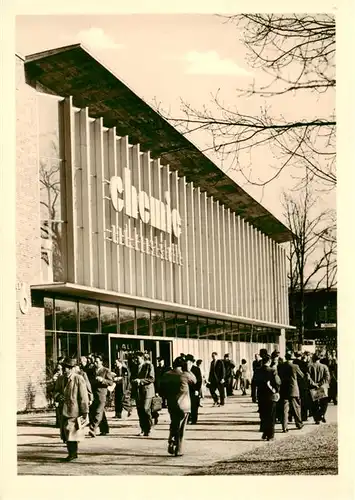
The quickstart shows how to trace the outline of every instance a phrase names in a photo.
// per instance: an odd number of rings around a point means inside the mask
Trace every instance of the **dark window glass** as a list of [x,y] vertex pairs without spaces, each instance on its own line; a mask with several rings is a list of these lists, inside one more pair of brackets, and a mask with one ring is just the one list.
[[166,312],[165,313],[165,318],[166,332],[166,336],[169,337],[176,337],[176,320],[175,315],[174,313]]
[[176,327],[177,337],[184,338],[188,337],[187,336],[187,328],[188,322],[187,317],[188,316],[184,315],[177,314],[176,319]]
[[206,339],[208,334],[208,329],[207,320],[208,319],[199,317],[198,319],[199,337],[199,338],[203,339]]
[[90,335],[81,333],[80,336],[80,355],[82,356],[86,356],[91,352],[90,345]]
[[237,323],[233,323],[231,324],[231,328],[232,340],[235,342],[240,342],[240,338],[239,327]]
[[68,333],[68,354],[70,357],[77,358],[79,354],[78,351],[78,334],[76,333]]
[[100,311],[101,333],[118,333],[118,310],[117,306],[113,305],[108,305],[100,304]]
[[189,338],[198,338],[198,317],[192,316],[188,316],[188,322]]
[[212,340],[216,340],[217,338],[215,333],[216,329],[216,320],[209,318],[208,319],[208,323],[207,330],[206,335],[207,333],[207,338]]
[[54,333],[52,332],[47,332],[46,330],[45,335],[45,345],[46,361],[47,367],[49,363],[54,362],[55,357],[54,348]]
[[58,333],[56,334],[57,342],[57,354],[58,358],[68,356],[68,354],[67,333]]
[[104,365],[107,366],[109,361],[108,356],[108,336],[106,335],[92,335],[90,336],[91,348],[91,352],[98,354],[101,354],[103,357]]
[[224,340],[224,324],[223,320],[216,320],[216,327],[215,331],[216,339],[219,340]]
[[161,311],[151,311],[151,321],[152,335],[157,336],[164,336],[164,313]]
[[142,335],[149,336],[150,334],[150,311],[145,309],[136,308],[136,315],[137,331],[137,335]]
[[233,341],[233,334],[232,323],[227,321],[224,322],[225,340],[228,341]]
[[119,315],[120,333],[123,334],[128,334],[132,335],[136,334],[135,329],[135,313],[134,308],[131,308],[123,306],[119,306]]
[[77,331],[77,302],[69,300],[55,299],[55,307],[56,329],[58,331]]
[[54,299],[45,297],[44,300],[45,321],[45,329],[48,330],[53,330],[54,328],[54,320],[53,315],[54,309],[53,300]]
[[98,304],[87,302],[79,302],[80,327],[80,331],[83,332],[97,333],[99,330],[99,309]]

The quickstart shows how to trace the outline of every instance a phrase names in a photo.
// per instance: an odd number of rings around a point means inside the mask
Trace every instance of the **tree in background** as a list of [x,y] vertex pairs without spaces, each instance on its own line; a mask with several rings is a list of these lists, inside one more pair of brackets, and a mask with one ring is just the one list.
[[[305,326],[305,291],[309,288],[316,290],[324,289],[328,291],[336,286],[337,272],[336,247],[336,228],[333,211],[327,209],[314,217],[313,209],[317,201],[316,197],[312,194],[308,183],[303,191],[294,197],[285,194],[283,203],[285,219],[292,232],[292,238],[290,242],[288,255],[289,267],[288,277],[289,281],[289,295],[292,318],[296,319],[299,336],[298,343],[303,345]],[[296,315],[296,306],[297,302],[300,308],[300,314]]]
[[[248,62],[251,67],[263,71],[268,83],[258,87],[254,84],[247,88],[236,90],[237,102],[240,97],[253,98],[260,96],[274,99],[261,108],[258,115],[244,114],[238,110],[238,104],[224,104],[217,93],[213,98],[213,112],[207,108],[196,109],[187,103],[182,104],[183,118],[166,118],[187,134],[197,130],[207,130],[211,133],[214,151],[218,152],[222,159],[234,154],[234,160],[238,165],[238,169],[250,183],[262,186],[276,178],[288,167],[301,167],[301,186],[310,181],[320,182],[328,188],[332,188],[336,183],[335,158],[335,112],[334,108],[322,117],[319,106],[307,114],[303,106],[298,106],[298,98],[305,94],[315,94],[313,103],[317,102],[319,94],[329,94],[328,102],[334,101],[335,79],[335,17],[328,14],[241,14],[226,18],[226,22],[235,23],[242,34],[244,44],[248,51]],[[239,161],[242,152],[249,155],[266,146],[272,150],[277,161],[274,173],[265,180],[256,182],[252,177],[255,165],[251,159],[247,166],[243,155],[243,161]],[[290,96],[285,107],[288,117],[272,115],[272,103],[286,95]]]

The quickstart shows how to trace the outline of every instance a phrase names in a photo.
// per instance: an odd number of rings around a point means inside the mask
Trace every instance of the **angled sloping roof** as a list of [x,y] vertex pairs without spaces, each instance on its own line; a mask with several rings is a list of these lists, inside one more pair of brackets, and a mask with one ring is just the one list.
[[120,136],[128,135],[131,144],[140,143],[142,150],[150,151],[153,157],[159,157],[181,176],[185,176],[187,181],[195,184],[260,230],[279,243],[291,240],[290,230],[239,186],[185,137],[180,133],[138,96],[85,48],[80,43],[27,56],[25,64],[28,83],[39,87],[43,87],[48,91],[63,97],[72,96],[74,105],[81,108],[88,107],[90,117],[103,117],[104,126],[115,127]]

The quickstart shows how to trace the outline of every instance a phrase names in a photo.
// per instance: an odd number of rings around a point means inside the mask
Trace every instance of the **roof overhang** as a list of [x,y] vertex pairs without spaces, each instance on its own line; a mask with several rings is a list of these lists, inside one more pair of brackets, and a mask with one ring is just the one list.
[[31,290],[35,292],[47,293],[86,299],[98,300],[116,304],[118,303],[124,305],[178,313],[179,314],[185,314],[193,316],[198,316],[253,325],[278,329],[296,329],[289,325],[262,321],[255,319],[242,317],[189,306],[164,301],[125,294],[71,283],[48,283],[46,284],[32,285]]
[[290,230],[240,187],[197,148],[162,117],[85,48],[80,43],[27,56],[25,64],[27,80],[29,84],[43,91],[55,94],[62,97],[72,96],[74,105],[79,108],[88,107],[90,116],[94,118],[102,117],[105,127],[116,127],[117,133],[122,136],[128,136],[132,144],[140,143],[142,151],[150,151],[153,158],[160,158],[163,164],[167,164],[182,177],[198,186],[261,231],[279,243],[290,241],[292,234]]

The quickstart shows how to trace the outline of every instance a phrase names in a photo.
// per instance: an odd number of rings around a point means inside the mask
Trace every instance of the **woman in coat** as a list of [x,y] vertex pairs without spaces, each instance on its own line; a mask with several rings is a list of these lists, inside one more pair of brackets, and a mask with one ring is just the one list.
[[78,442],[84,438],[85,428],[86,421],[88,423],[89,402],[87,389],[85,381],[83,377],[75,371],[76,359],[66,358],[63,362],[63,374],[57,380],[55,389],[57,398],[61,403],[60,426],[60,434],[63,441],[67,444],[68,455],[64,461],[71,461],[77,458],[78,446]]
[[257,387],[257,393],[261,423],[262,439],[272,440],[274,437],[276,414],[276,404],[279,397],[279,390],[281,383],[281,381],[276,371],[270,367],[271,363],[271,357],[267,354],[262,359],[262,365],[258,372]]

